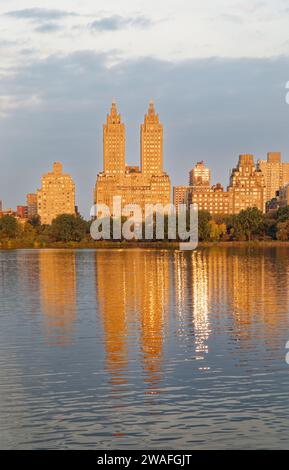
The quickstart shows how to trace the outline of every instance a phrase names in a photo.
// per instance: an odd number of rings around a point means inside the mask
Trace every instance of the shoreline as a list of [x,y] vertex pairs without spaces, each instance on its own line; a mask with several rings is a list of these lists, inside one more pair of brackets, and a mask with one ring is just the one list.
[[[112,241],[82,242],[69,242],[67,243],[59,242],[43,244],[39,243],[29,243],[25,244],[15,241],[10,241],[6,242],[0,242],[0,251],[7,250],[30,250],[49,249],[47,250],[60,249],[66,250],[71,249],[79,250],[89,249],[93,250],[104,249],[135,249],[166,250],[179,251],[179,242],[170,242],[156,241],[152,242],[144,241],[124,241],[120,242]],[[216,247],[227,248],[243,248],[247,247],[254,248],[261,248],[278,247],[289,248],[289,241],[267,240],[254,240],[250,241],[239,241],[199,242],[199,243],[196,249],[200,249]]]

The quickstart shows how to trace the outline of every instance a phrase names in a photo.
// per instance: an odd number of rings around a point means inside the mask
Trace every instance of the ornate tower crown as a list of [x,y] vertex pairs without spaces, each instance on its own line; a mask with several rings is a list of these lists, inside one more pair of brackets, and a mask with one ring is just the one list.
[[149,106],[147,114],[145,116],[145,123],[153,123],[158,124],[159,122],[159,118],[158,114],[156,114],[154,105],[154,101],[151,99],[149,102]]
[[121,123],[121,116],[122,115],[118,114],[117,108],[116,101],[113,97],[110,114],[107,115],[107,124],[117,124]]

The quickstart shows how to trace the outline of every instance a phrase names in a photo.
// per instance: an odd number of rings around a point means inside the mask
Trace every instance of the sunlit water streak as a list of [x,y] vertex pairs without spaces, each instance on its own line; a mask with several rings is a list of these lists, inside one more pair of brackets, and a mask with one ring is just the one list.
[[144,250],[102,250],[96,251],[34,250],[0,251],[0,448],[37,449],[68,448],[117,449],[150,448],[186,449],[203,448],[289,448],[289,366],[285,361],[285,345],[289,337],[289,250],[285,248],[213,248],[191,252],[179,252]]

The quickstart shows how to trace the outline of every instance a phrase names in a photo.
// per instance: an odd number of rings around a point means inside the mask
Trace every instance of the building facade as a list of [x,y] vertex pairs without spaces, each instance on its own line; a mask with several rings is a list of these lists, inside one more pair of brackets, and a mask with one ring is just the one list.
[[267,161],[263,160],[258,160],[258,168],[263,172],[266,187],[265,196],[266,202],[276,197],[276,192],[281,188],[285,186],[289,181],[289,162],[282,162],[281,153],[279,152],[267,152]]
[[163,171],[163,127],[155,110],[152,100],[149,105],[148,113],[145,116],[144,122],[141,126],[141,169],[137,166],[127,166],[125,163],[125,126],[121,121],[121,117],[117,110],[115,102],[113,102],[110,113],[107,117],[107,121],[103,128],[103,165],[104,171],[99,173],[97,177],[94,195],[94,200],[95,204],[106,204],[109,208],[112,215],[113,211],[113,196],[121,196],[121,206],[132,204],[139,204],[144,212],[145,204],[160,204],[165,205],[170,203],[171,186],[169,176]]
[[190,187],[192,186],[175,186],[173,189],[173,202],[176,209],[178,212],[178,208],[180,204],[184,204],[188,205],[189,201],[188,200],[189,194],[192,188]]
[[63,214],[68,214],[75,215],[75,185],[70,175],[65,173],[63,173],[62,164],[58,162],[53,164],[53,171],[42,176],[42,183],[41,188],[37,192],[37,212],[40,217],[42,224],[50,225],[57,216]]
[[37,194],[35,193],[29,193],[28,195],[27,193],[26,199],[28,211],[28,217],[30,220],[37,215]]
[[210,186],[211,182],[211,171],[208,167],[207,168],[202,160],[195,165],[195,167],[190,171],[189,176],[189,182],[190,186]]
[[28,208],[27,206],[19,205],[16,207],[16,211],[17,217],[18,217],[22,219],[28,219]]
[[263,212],[265,212],[265,184],[263,174],[259,168],[256,168],[253,155],[245,154],[239,156],[239,160],[237,166],[233,169],[230,179],[230,183],[226,192],[220,183],[211,186],[211,172],[204,164],[204,162],[198,162],[194,168],[190,171],[190,186],[178,186],[174,187],[174,203],[177,208],[179,203],[197,204],[199,210],[209,212],[213,215],[222,215],[237,214],[242,210],[252,207],[256,207]]
[[212,186],[194,187],[189,193],[188,200],[190,204],[197,204],[199,210],[208,212],[212,215],[229,215],[230,211],[229,193],[224,191],[223,186],[219,183],[215,184],[217,185]]
[[237,166],[232,171],[228,188],[229,196],[229,214],[237,214],[242,210],[252,207],[257,207],[260,211],[265,212],[265,204],[266,200],[265,193],[265,182],[263,174],[259,168],[256,168],[254,161],[254,156],[250,154],[243,154],[239,156],[239,160]]

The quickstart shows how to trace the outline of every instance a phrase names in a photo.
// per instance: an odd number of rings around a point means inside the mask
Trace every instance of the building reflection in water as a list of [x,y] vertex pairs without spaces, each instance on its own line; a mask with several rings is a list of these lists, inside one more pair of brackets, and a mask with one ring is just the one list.
[[[284,310],[288,312],[288,298],[280,300],[280,292],[284,291],[288,285],[288,252],[282,248],[263,249],[218,247],[200,249],[190,253],[174,252],[174,289],[176,312],[178,324],[177,332],[180,337],[185,337],[192,333],[194,345],[195,358],[199,360],[204,359],[209,351],[209,339],[212,334],[221,334],[224,327],[230,325],[232,339],[240,343],[240,347],[249,349],[255,347],[256,337],[265,338],[270,348],[278,347],[278,332],[281,328],[275,328],[282,321]],[[191,312],[192,329],[189,326],[189,312]],[[208,369],[209,365],[201,368]]]
[[[106,363],[112,382],[120,385],[127,382],[130,363],[137,363],[142,369],[144,378],[150,391],[156,390],[164,369],[164,344],[168,330],[175,332],[184,348],[190,348],[190,357],[200,362],[196,365],[200,370],[210,368],[210,339],[212,335],[221,334],[224,327],[229,329],[233,341],[239,342],[241,348],[251,349],[257,337],[267,342],[265,346],[271,347],[278,346],[278,325],[282,321],[284,310],[288,312],[288,300],[278,294],[287,289],[289,272],[286,249],[275,247],[271,249],[212,247],[191,252],[180,252],[133,250],[99,250],[94,253],[97,284],[96,291],[103,326]],[[76,251],[40,250],[31,265],[37,274],[34,278],[25,263],[21,264],[21,288],[37,291],[39,282],[41,305],[44,316],[46,333],[50,344],[66,344],[72,341],[76,316]],[[38,300],[35,294],[33,310],[38,310]]]
[[95,255],[96,267],[96,276],[97,288],[96,286],[97,299],[103,321],[104,337],[104,343],[106,354],[106,362],[107,368],[112,377],[112,383],[116,385],[121,385],[125,383],[125,373],[128,363],[127,335],[128,333],[126,302],[127,304],[127,275],[124,257],[112,251],[96,251]]
[[103,321],[107,368],[111,375],[113,384],[125,384],[129,362],[129,356],[128,345],[132,345],[134,337],[136,350],[132,351],[131,359],[134,363],[140,355],[144,373],[144,379],[148,384],[149,389],[153,390],[161,378],[162,372],[163,343],[164,339],[164,328],[169,326],[168,316],[170,291],[169,284],[169,256],[154,252],[135,250],[125,250],[121,251],[96,251],[96,259],[97,296]]
[[170,260],[167,254],[163,256],[159,254],[156,258],[151,252],[150,255],[144,258],[143,270],[141,267],[142,260],[139,258],[139,266],[136,266],[136,270],[139,274],[142,287],[140,290],[140,297],[141,333],[144,368],[147,374],[147,380],[153,389],[159,380],[162,372],[164,331],[169,327],[169,311],[170,281],[169,270]]
[[[18,284],[17,289],[22,293],[22,297],[23,307],[28,309],[32,315],[37,315],[40,309],[39,296],[39,273],[38,252],[31,250],[20,250],[16,252],[17,260],[17,264]],[[11,281],[12,286],[14,281]]]
[[[192,334],[190,339],[194,342],[195,360],[203,360],[208,350],[208,341],[210,334],[209,307],[208,270],[208,258],[199,251],[193,252],[175,252],[174,257],[174,284],[175,302],[177,317],[179,323],[178,332],[178,336],[182,338]],[[207,367],[200,365],[200,369],[206,369]]]
[[232,312],[235,323],[234,332],[243,347],[248,347],[249,344],[258,337],[270,338],[268,346],[271,347],[278,346],[278,332],[280,329],[275,327],[282,322],[283,312],[288,310],[288,298],[280,300],[279,292],[286,289],[288,285],[288,253],[282,248],[276,247],[276,248],[264,250],[260,249],[251,250],[247,248],[242,251],[239,250],[231,253],[230,258],[227,254],[227,265],[231,272],[230,280],[227,290],[230,293],[232,305]]
[[49,344],[58,345],[63,345],[71,343],[73,338],[74,326],[77,317],[76,302],[76,253],[72,251],[46,250],[39,250],[39,277],[42,311],[44,316],[45,330]]

